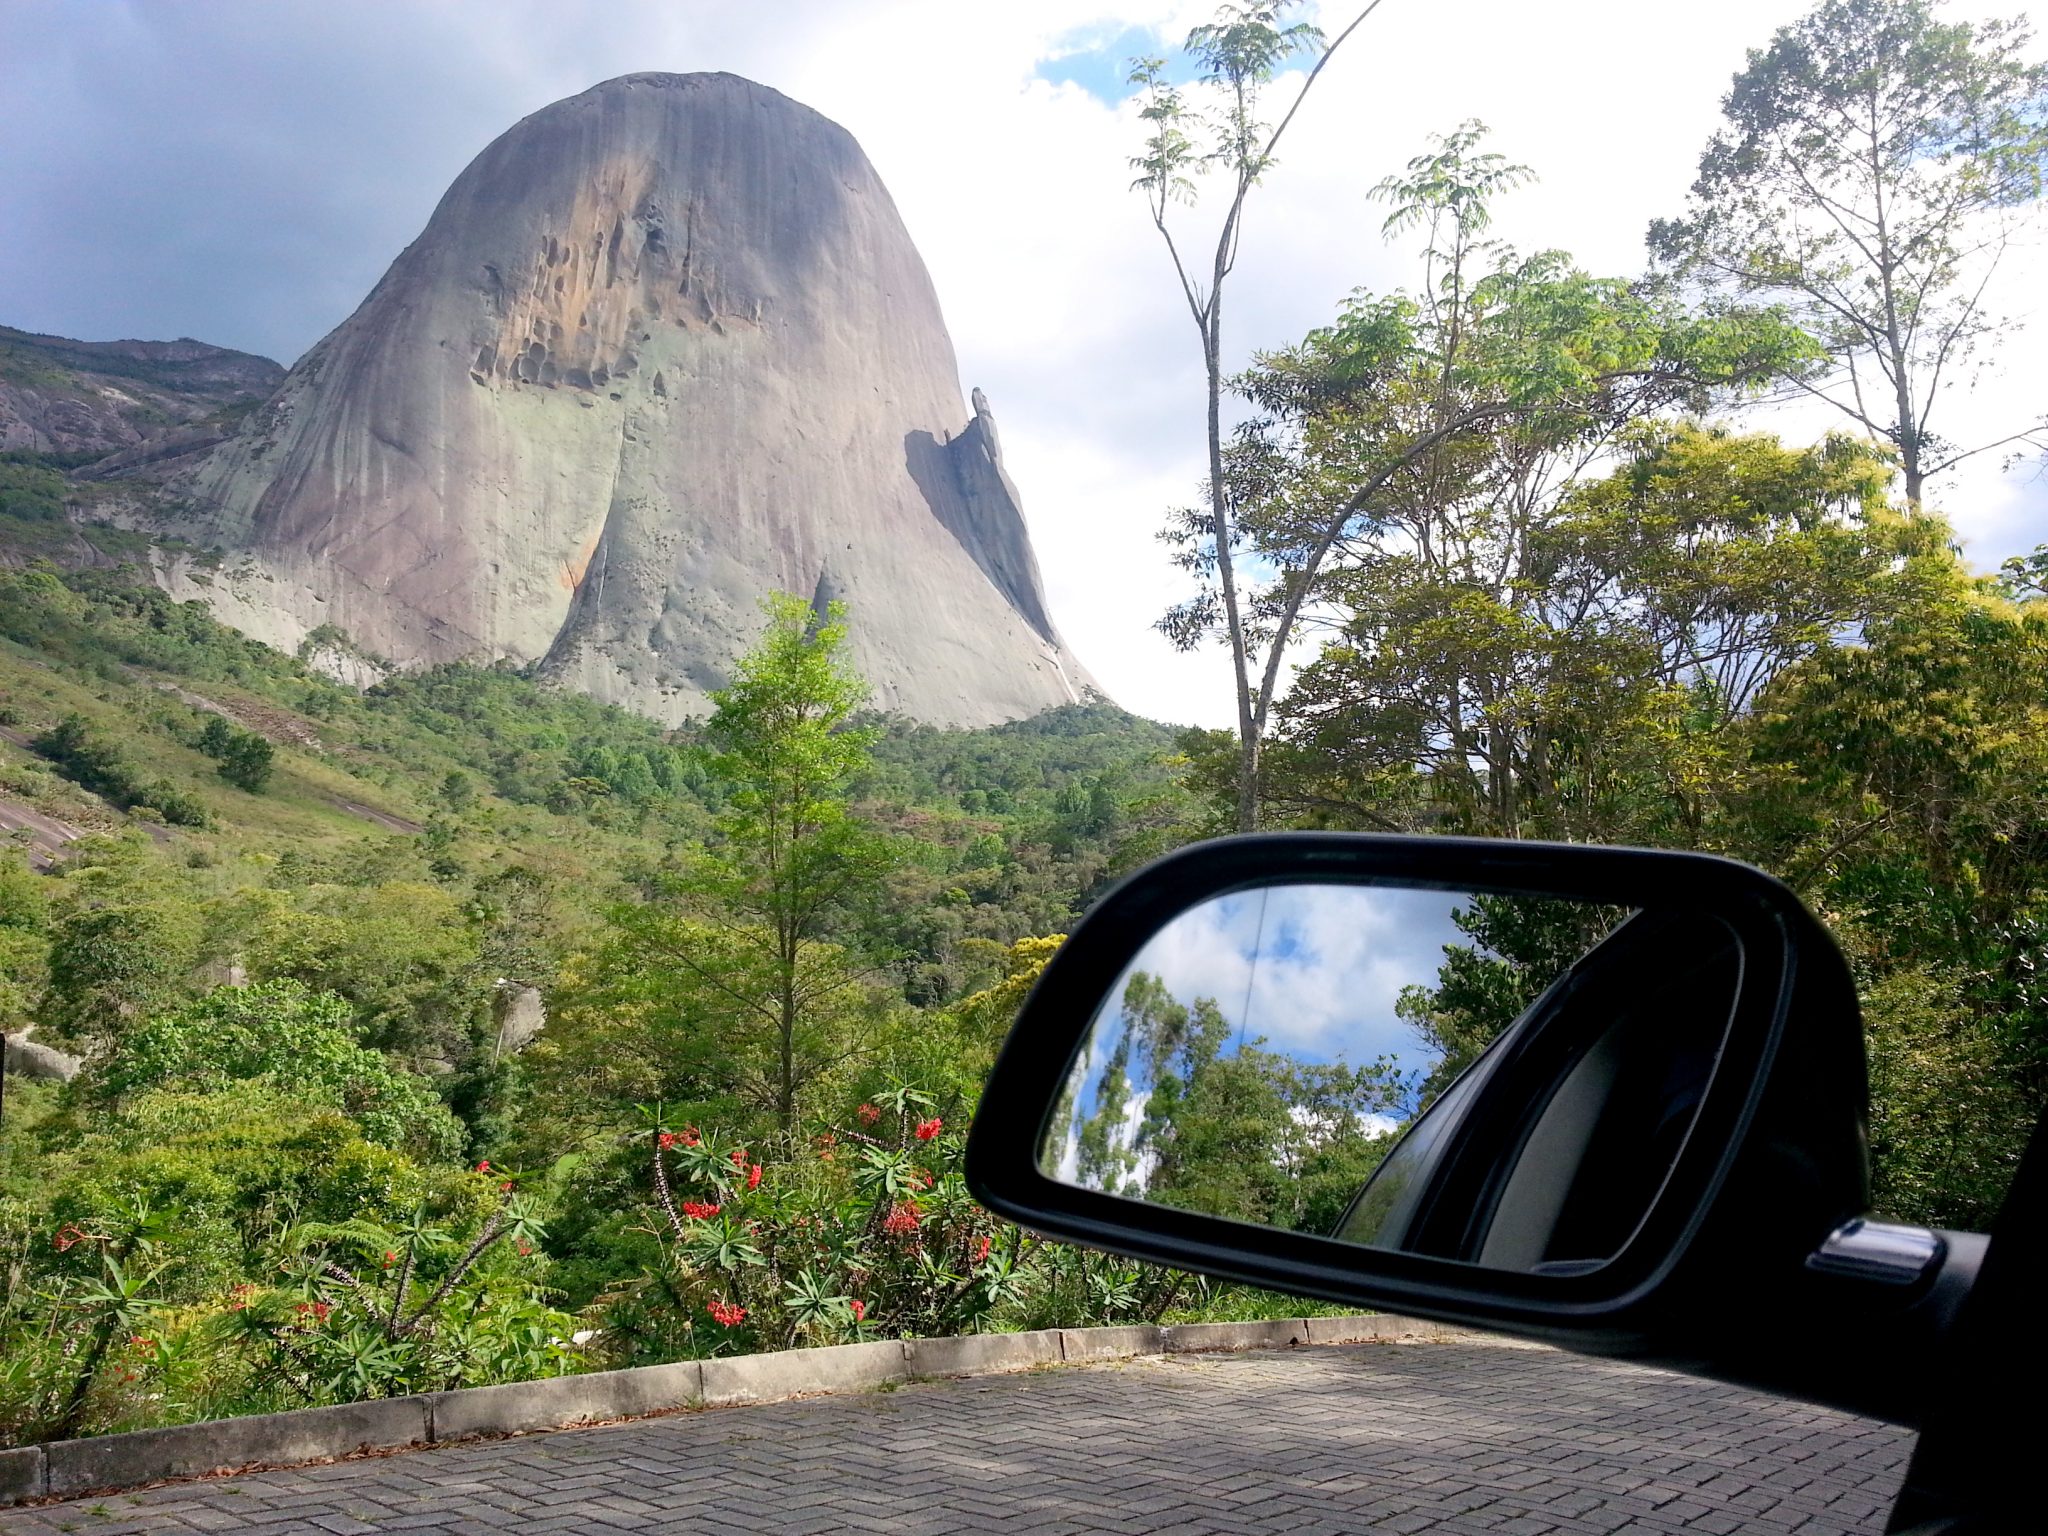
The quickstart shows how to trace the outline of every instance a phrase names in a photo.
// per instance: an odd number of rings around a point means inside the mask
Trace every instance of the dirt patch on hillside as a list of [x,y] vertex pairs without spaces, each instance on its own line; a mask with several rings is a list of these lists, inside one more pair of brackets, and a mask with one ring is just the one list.
[[304,719],[280,708],[249,701],[220,702],[166,681],[154,681],[153,686],[176,697],[190,707],[220,716],[275,743],[282,743],[313,752],[325,752],[325,745]]
[[393,832],[405,835],[419,835],[424,829],[420,824],[347,798],[322,791],[321,796],[326,802],[348,814],[370,822]]
[[86,834],[86,829],[48,815],[17,799],[0,797],[0,836],[10,843],[27,848],[30,867],[41,872],[50,868],[63,848]]

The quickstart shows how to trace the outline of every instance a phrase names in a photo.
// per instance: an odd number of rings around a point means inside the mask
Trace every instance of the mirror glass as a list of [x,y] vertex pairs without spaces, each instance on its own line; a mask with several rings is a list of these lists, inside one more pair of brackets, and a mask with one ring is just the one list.
[[1678,1155],[1715,1069],[1741,981],[1741,944],[1721,920],[1685,910],[1633,910],[1549,897],[1380,885],[1299,884],[1245,889],[1183,912],[1148,942],[1097,1010],[1041,1142],[1039,1164],[1049,1177],[1106,1193],[1273,1227],[1532,1273],[1581,1274],[1613,1259],[1646,1216]]

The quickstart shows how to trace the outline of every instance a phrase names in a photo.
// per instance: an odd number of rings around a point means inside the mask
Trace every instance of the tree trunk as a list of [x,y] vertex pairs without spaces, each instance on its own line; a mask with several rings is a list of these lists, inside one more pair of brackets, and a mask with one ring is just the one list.
[[1897,420],[1895,436],[1900,452],[1906,499],[1916,513],[1920,507],[1924,479],[1919,424],[1914,405],[1911,365],[1905,345],[1894,275],[1897,265],[1883,191],[1884,183],[1877,152],[1876,99],[1871,100],[1872,125],[1870,130],[1872,171],[1874,175],[1876,242],[1885,320],[1885,333]]
[[794,1035],[797,1011],[794,946],[785,944],[781,967],[779,1009],[779,1075],[777,1113],[780,1132],[786,1145],[793,1141],[796,1115],[795,1090]]
[[1220,371],[1220,293],[1223,275],[1221,246],[1204,329],[1204,344],[1207,393],[1207,434],[1213,536],[1232,658],[1238,720],[1239,750],[1235,823],[1237,832],[1248,833],[1256,829],[1258,806],[1259,728],[1254,716],[1245,631],[1236,587],[1220,425],[1221,376]]

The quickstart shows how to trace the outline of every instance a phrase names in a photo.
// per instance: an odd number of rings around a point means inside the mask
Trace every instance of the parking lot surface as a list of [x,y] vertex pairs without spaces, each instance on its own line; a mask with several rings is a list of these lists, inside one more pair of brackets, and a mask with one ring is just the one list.
[[1459,1341],[1169,1357],[905,1386],[899,1390],[712,1411],[223,1478],[0,1513],[0,1536],[50,1536],[54,1532],[477,1533],[955,1533],[1415,1533],[1800,1532],[1880,1532],[1912,1446],[1899,1428],[1655,1370],[1504,1343]]

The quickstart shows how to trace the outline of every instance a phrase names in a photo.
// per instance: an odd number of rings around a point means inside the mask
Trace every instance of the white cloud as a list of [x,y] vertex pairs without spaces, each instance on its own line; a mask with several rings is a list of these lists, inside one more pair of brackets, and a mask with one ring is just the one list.
[[[1174,40],[1208,5],[1043,0],[1027,8],[901,0],[791,0],[770,10],[694,0],[616,0],[600,10],[527,0],[370,7],[226,0],[200,8],[14,1],[0,67],[0,322],[95,336],[187,334],[291,357],[344,317],[408,240],[462,164],[519,115],[628,71],[730,69],[779,88],[848,126],[879,168],[933,272],[967,384],[986,388],[1002,421],[1007,460],[1022,488],[1057,620],[1100,681],[1124,704],[1160,718],[1228,723],[1227,661],[1219,650],[1177,657],[1149,625],[1185,587],[1154,536],[1165,507],[1192,499],[1202,468],[1200,358],[1164,256],[1127,182],[1138,131],[1130,107],[1037,76],[1041,64],[1137,27]],[[1637,271],[1646,221],[1678,207],[1743,52],[1807,8],[1797,0],[1729,0],[1709,8],[1588,0],[1568,9],[1486,0],[1456,8],[1389,0],[1333,63],[1253,205],[1227,308],[1227,366],[1324,322],[1349,289],[1405,281],[1365,192],[1437,131],[1476,115],[1494,126],[1496,146],[1543,177],[1501,207],[1499,233],[1523,246],[1562,245],[1597,270]],[[1945,498],[1982,564],[2048,536],[2048,494],[1987,456]],[[2024,343],[1950,417],[1954,437],[1989,436],[2042,398],[2048,363]],[[2045,275],[2037,252],[2008,274],[2009,307],[2029,309]],[[1350,13],[1323,3],[1326,27]]]
[[1112,1017],[1131,973],[1152,973],[1183,1004],[1209,997],[1245,1041],[1264,1037],[1272,1048],[1306,1059],[1366,1064],[1384,1054],[1400,1055],[1411,1069],[1430,1060],[1413,1031],[1395,1015],[1395,1002],[1404,986],[1434,983],[1446,944],[1466,942],[1450,918],[1467,898],[1450,892],[1306,884],[1243,892],[1201,904],[1178,917],[1145,945],[1113,992],[1104,1017]]

